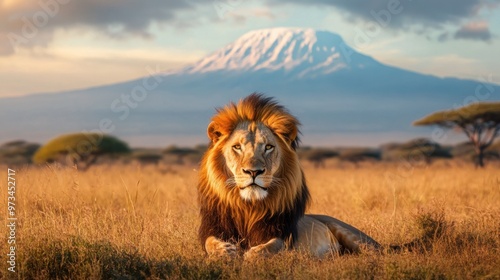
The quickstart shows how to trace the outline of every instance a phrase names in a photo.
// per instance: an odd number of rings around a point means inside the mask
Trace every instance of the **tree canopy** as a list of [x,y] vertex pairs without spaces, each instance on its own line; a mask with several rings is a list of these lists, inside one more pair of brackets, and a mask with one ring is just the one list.
[[459,127],[467,136],[474,147],[475,151],[478,156],[476,162],[478,166],[484,166],[483,158],[485,149],[493,143],[493,141],[500,131],[500,102],[480,102],[452,110],[440,111],[431,114],[413,123],[415,125],[437,125],[448,128]]
[[421,119],[414,122],[413,124],[418,126],[421,125],[442,125],[444,126],[467,125],[473,122],[488,123],[488,122],[500,124],[500,102],[483,102],[481,103],[474,103],[466,106],[451,110],[439,111],[431,114]]
[[127,153],[131,151],[126,143],[112,136],[95,133],[76,133],[59,136],[53,139],[43,146],[34,154],[33,159],[34,163],[40,163],[58,161],[62,159],[71,161],[83,169],[87,168],[91,164],[95,162],[97,156],[109,154]]

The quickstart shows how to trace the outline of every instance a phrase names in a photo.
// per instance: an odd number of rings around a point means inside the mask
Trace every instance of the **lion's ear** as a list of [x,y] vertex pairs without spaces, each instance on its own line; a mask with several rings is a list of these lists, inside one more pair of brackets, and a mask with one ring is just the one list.
[[298,134],[298,130],[296,126],[293,126],[289,131],[288,135],[287,136],[288,140],[289,138],[290,144],[291,144],[297,141]]
[[297,143],[298,138],[298,134],[299,132],[297,126],[294,124],[286,126],[287,125],[278,126],[273,129],[272,130],[282,138],[288,145],[292,145],[292,147],[296,141]]
[[219,125],[213,121],[208,125],[207,132],[207,134],[210,140],[214,143],[216,143],[219,139],[222,134],[219,129]]

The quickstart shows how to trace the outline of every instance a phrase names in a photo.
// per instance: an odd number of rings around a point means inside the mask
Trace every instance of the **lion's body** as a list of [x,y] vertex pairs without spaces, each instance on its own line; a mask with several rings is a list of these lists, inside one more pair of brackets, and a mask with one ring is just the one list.
[[236,104],[231,104],[219,110],[208,127],[208,133],[211,143],[202,161],[198,186],[201,221],[199,232],[200,241],[209,255],[236,255],[240,252],[245,252],[246,257],[275,253],[286,248],[296,248],[318,256],[346,251],[358,251],[358,244],[363,243],[378,247],[377,243],[360,231],[331,217],[318,215],[304,215],[309,199],[309,192],[296,152],[299,121],[272,99],[253,94]]

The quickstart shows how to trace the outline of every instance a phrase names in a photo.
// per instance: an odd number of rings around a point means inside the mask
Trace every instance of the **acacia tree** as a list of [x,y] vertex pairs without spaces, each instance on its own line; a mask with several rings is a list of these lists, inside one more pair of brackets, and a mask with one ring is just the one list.
[[33,159],[34,163],[57,162],[64,162],[75,166],[80,170],[85,170],[93,164],[94,164],[99,157],[108,154],[116,154],[129,153],[130,149],[126,143],[112,136],[96,133],[77,133],[73,134],[63,135],[53,139],[43,146],[34,154]]
[[440,111],[433,113],[421,119],[414,122],[414,125],[438,125],[445,128],[457,128],[464,132],[474,147],[476,158],[475,164],[479,167],[484,167],[484,152],[493,142],[495,138],[500,132],[500,102],[484,102],[480,103],[474,103],[454,110]]

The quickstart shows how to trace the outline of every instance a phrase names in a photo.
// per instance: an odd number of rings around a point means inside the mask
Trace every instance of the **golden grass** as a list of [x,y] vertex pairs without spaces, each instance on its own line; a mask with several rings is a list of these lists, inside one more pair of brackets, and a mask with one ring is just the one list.
[[[197,240],[198,214],[196,186],[197,171],[190,167],[172,167],[165,173],[152,166],[96,166],[85,172],[53,166],[23,168],[17,171],[17,274],[8,273],[5,260],[0,263],[0,278],[12,277],[37,279],[55,278],[64,279],[156,279],[160,278],[215,279],[277,279],[399,279],[403,278],[420,279],[496,279],[500,278],[500,174],[498,166],[491,166],[481,171],[468,166],[435,164],[430,167],[380,164],[360,167],[331,165],[324,169],[314,169],[306,164],[305,170],[313,200],[310,212],[332,215],[361,229],[385,245],[407,242],[421,235],[428,224],[444,219],[443,234],[433,239],[430,244],[415,252],[366,252],[359,255],[332,257],[320,260],[292,252],[284,252],[269,259],[246,263],[239,259],[227,262],[206,259]],[[0,216],[6,218],[6,167],[0,170],[2,183]],[[0,245],[3,261],[7,252],[6,227],[2,227]]]

